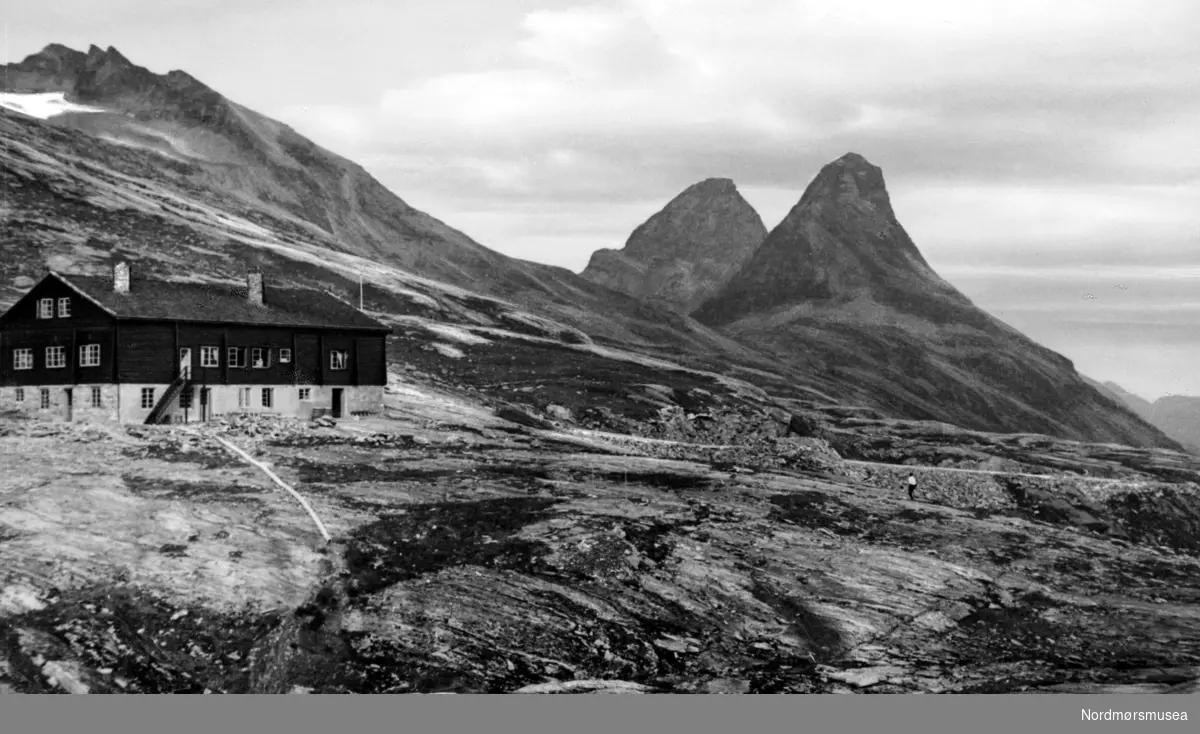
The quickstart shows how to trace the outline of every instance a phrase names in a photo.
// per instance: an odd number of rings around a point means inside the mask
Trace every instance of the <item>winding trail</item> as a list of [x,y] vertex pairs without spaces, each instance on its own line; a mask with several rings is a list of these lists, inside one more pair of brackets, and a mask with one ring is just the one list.
[[1119,484],[1130,485],[1137,484],[1137,480],[1095,477],[1080,475],[1052,474],[1038,474],[1034,473],[948,467],[939,467],[923,465],[892,464],[859,460],[843,459],[844,464],[871,467],[881,467],[901,471],[906,470],[917,471],[950,472],[999,476],[1012,476],[1044,479],[1071,476],[1072,479],[1099,484]]

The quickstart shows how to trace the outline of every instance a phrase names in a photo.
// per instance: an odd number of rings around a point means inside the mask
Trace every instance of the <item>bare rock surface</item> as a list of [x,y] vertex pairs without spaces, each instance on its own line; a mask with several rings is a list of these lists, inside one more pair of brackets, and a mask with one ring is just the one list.
[[[848,463],[824,447],[820,465],[780,463],[753,437],[741,448],[753,470],[719,462],[705,444],[561,426],[546,430],[505,422],[467,396],[408,382],[390,395],[388,415],[328,425],[238,417],[202,429],[147,427],[119,430],[9,423],[0,444],[6,460],[0,474],[0,685],[16,691],[119,692],[527,692],[531,693],[1177,691],[1194,684],[1200,664],[1200,560],[1182,534],[1138,534],[1133,527],[1169,525],[1198,506],[1188,486],[1119,482],[1063,495],[1071,506],[1126,532],[1104,532],[1069,512],[1040,516],[1035,507],[1053,499],[973,472],[921,468],[946,486],[914,502],[882,476],[886,466]],[[307,498],[335,538],[328,546],[293,499],[211,440],[217,434],[248,450]]]

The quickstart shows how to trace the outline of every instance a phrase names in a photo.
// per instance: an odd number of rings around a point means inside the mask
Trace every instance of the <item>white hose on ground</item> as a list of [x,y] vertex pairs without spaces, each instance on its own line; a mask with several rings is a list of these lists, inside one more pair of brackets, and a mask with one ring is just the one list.
[[244,451],[223,438],[216,436],[214,438],[224,446],[247,462],[261,470],[277,484],[293,496],[309,514],[327,543],[331,541],[331,536],[320,519],[305,498],[284,482],[264,464],[252,458]]
[[528,685],[511,693],[518,694],[542,694],[565,693],[583,691],[601,693],[605,692],[616,693],[644,693],[650,691],[649,687],[637,683],[624,681],[595,679],[593,680],[553,681],[545,683]]

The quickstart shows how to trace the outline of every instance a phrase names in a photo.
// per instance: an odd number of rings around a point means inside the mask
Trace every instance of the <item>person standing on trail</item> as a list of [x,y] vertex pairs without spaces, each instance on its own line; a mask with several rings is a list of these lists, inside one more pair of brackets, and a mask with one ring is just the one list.
[[907,480],[907,490],[911,500],[915,500],[914,494],[917,482],[914,473],[910,471]]

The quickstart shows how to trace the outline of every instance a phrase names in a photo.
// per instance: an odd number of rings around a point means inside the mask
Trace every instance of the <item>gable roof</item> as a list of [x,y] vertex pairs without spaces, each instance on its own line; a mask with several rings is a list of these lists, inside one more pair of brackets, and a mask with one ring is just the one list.
[[161,320],[265,326],[303,327],[329,329],[392,330],[390,328],[330,294],[312,289],[278,287],[264,282],[264,303],[261,307],[248,300],[246,286],[156,280],[132,278],[129,293],[114,292],[112,277],[69,275],[52,272],[47,276],[56,278],[118,319]]

